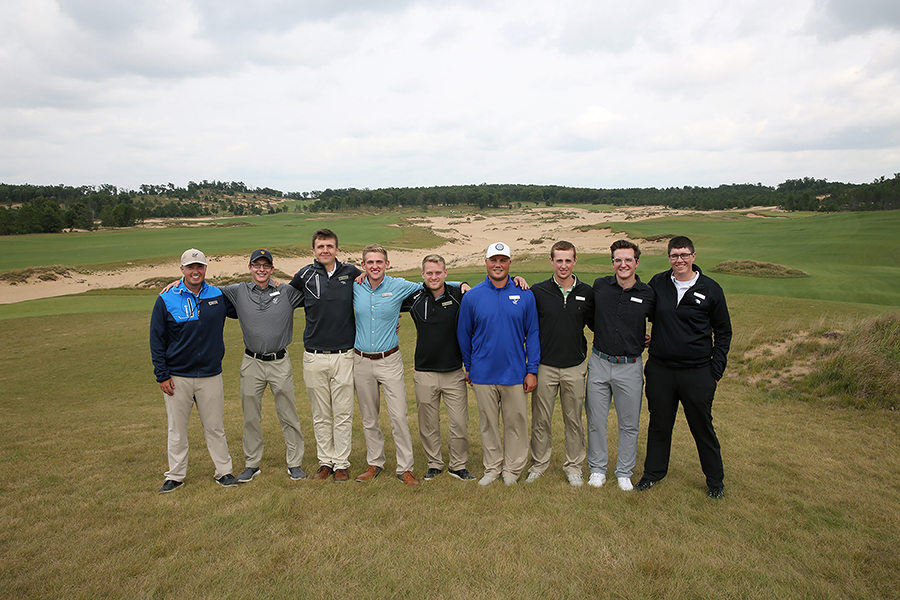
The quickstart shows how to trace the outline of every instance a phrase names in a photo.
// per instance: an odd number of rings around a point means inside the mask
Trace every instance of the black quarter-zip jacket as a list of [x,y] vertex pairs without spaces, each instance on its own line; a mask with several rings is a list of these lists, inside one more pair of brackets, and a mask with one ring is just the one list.
[[656,305],[652,320],[651,344],[649,350],[650,359],[673,368],[697,368],[709,364],[714,378],[718,381],[722,376],[727,364],[727,357],[732,337],[732,327],[723,289],[713,280],[703,274],[695,264],[692,269],[699,274],[697,282],[686,291],[681,301],[677,303],[677,291],[671,279],[672,269],[659,273],[651,279],[650,284],[656,296]]

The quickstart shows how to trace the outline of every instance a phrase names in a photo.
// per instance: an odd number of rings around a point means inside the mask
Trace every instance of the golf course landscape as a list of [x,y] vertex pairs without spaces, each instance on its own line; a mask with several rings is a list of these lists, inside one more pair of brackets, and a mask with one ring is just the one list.
[[[900,598],[900,266],[900,211],[817,213],[764,209],[699,212],[642,209],[640,216],[608,205],[535,209],[436,208],[423,213],[375,210],[326,214],[295,213],[155,222],[122,229],[0,237],[0,458],[6,474],[0,488],[0,598],[705,598]],[[263,432],[267,444],[259,478],[233,489],[217,486],[198,416],[190,417],[190,467],[182,490],[158,495],[166,467],[166,409],[151,366],[148,340],[150,313],[160,287],[180,276],[176,258],[193,246],[212,258],[209,278],[213,284],[247,275],[247,257],[256,247],[271,250],[281,282],[311,260],[310,236],[324,226],[340,235],[341,259],[357,262],[365,244],[379,242],[390,251],[390,275],[420,280],[418,261],[430,251],[444,252],[452,279],[476,284],[484,279],[483,251],[487,242],[502,241],[513,247],[513,273],[533,283],[550,277],[549,247],[560,238],[578,246],[577,277],[588,282],[610,273],[609,240],[627,236],[645,249],[637,272],[643,281],[668,267],[664,241],[685,234],[696,243],[696,265],[723,286],[735,331],[727,369],[717,391],[713,412],[725,466],[726,498],[709,500],[692,437],[681,414],[676,422],[669,475],[650,491],[625,494],[613,484],[572,488],[565,479],[561,411],[555,411],[552,466],[536,483],[484,488],[443,474],[413,490],[393,478],[394,453],[387,410],[380,411],[388,459],[386,474],[368,483],[292,481],[286,473],[283,439],[269,390],[263,400]],[[225,325],[225,429],[236,473],[243,468],[239,366],[243,350],[239,323],[230,319]],[[303,467],[310,474],[318,468],[310,411],[300,361],[305,316],[295,311],[293,358],[297,405],[306,445]],[[417,477],[425,471],[412,380],[415,326],[403,315],[400,328]],[[481,477],[482,455],[474,393],[469,393],[469,470]],[[358,410],[354,414],[351,478],[365,469],[365,445]],[[642,472],[648,417],[644,406],[635,483]],[[610,462],[615,461],[616,426],[609,426]]]

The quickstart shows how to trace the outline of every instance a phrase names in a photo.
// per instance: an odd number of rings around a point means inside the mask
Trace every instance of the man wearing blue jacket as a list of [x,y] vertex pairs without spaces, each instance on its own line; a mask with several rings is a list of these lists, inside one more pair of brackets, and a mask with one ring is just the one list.
[[182,279],[174,287],[158,296],[151,316],[150,339],[151,356],[156,378],[164,395],[168,419],[168,470],[159,493],[168,493],[181,486],[186,476],[188,463],[188,423],[193,404],[197,406],[209,452],[215,466],[215,479],[221,485],[227,487],[238,485],[238,481],[232,474],[232,465],[224,430],[224,397],[221,362],[225,352],[223,329],[226,316],[237,317],[233,307],[219,289],[204,282],[208,263],[200,250],[190,249],[183,253],[181,261]]
[[[479,484],[485,486],[502,476],[506,485],[513,485],[525,468],[529,454],[529,435],[527,423],[527,394],[536,388],[536,375],[540,361],[538,315],[533,292],[517,288],[509,276],[511,254],[508,245],[499,242],[490,245],[486,253],[487,278],[464,296],[460,310],[457,334],[467,379],[473,387],[478,405],[485,473]],[[503,439],[500,434],[501,412],[504,426]]]

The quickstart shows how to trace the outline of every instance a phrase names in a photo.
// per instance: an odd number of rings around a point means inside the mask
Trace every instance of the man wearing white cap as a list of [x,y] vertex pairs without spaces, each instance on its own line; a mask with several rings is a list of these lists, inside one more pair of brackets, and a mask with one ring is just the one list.
[[[531,291],[518,289],[509,277],[511,254],[507,244],[499,242],[488,246],[485,263],[488,277],[464,296],[460,310],[457,335],[468,382],[473,385],[478,405],[485,473],[479,484],[486,486],[502,476],[506,485],[514,485],[526,466],[529,454],[529,435],[527,423],[527,394],[536,388],[536,375],[540,359],[538,316],[535,300]],[[503,439],[500,434],[501,413],[503,421]]]
[[164,394],[168,418],[168,469],[160,493],[172,492],[182,485],[187,473],[188,459],[188,423],[193,405],[197,406],[209,452],[215,466],[215,479],[220,485],[228,487],[237,485],[238,481],[232,474],[232,465],[224,430],[224,397],[221,362],[225,352],[223,329],[226,316],[236,317],[233,306],[217,287],[205,283],[207,264],[206,256],[196,248],[183,252],[181,260],[182,279],[170,289],[157,297],[151,317],[150,338],[151,356],[157,381]]

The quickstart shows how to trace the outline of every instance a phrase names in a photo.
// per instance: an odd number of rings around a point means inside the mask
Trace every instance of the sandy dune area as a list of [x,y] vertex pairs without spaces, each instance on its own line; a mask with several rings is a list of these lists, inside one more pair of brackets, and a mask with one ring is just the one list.
[[[580,208],[558,207],[545,207],[488,215],[456,215],[415,218],[416,225],[430,228],[448,241],[437,247],[412,251],[388,249],[392,271],[400,271],[418,267],[425,254],[436,253],[443,255],[449,268],[479,264],[489,243],[501,241],[512,247],[514,260],[548,255],[551,243],[563,239],[572,242],[581,253],[605,253],[612,241],[625,236],[615,235],[608,229],[590,229],[583,232],[582,227],[608,223],[688,214],[692,211],[669,210],[663,207],[626,207],[610,212],[595,212]],[[168,264],[85,274],[70,272],[53,280],[44,281],[32,276],[27,282],[14,285],[0,282],[0,304],[78,293],[93,289],[134,286],[149,278],[171,276],[173,280],[180,277],[177,259]],[[247,272],[248,256],[209,256],[208,278]],[[311,255],[275,260],[275,266],[284,273],[294,273],[311,260]],[[664,252],[664,242],[637,241],[645,253]],[[361,257],[341,253],[340,259],[358,264]]]

